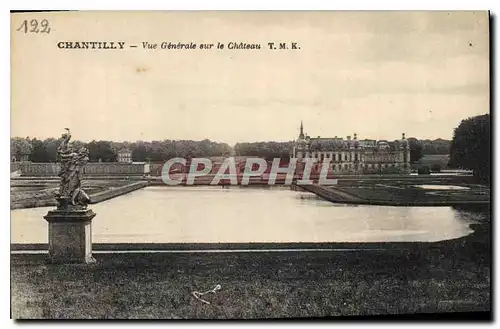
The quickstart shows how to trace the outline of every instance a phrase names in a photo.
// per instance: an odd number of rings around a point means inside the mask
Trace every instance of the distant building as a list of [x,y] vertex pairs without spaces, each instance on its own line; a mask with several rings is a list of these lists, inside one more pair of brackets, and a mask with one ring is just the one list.
[[125,148],[118,151],[118,162],[123,163],[132,163],[132,151],[129,149]]
[[316,169],[324,159],[330,160],[329,167],[329,171],[341,174],[396,173],[401,173],[406,174],[410,173],[410,153],[408,141],[403,133],[401,139],[391,142],[383,140],[358,140],[356,132],[353,137],[349,136],[345,139],[336,136],[332,138],[312,138],[304,134],[302,121],[299,135],[293,146],[292,157],[300,161],[306,158],[311,158],[315,160],[316,164]]

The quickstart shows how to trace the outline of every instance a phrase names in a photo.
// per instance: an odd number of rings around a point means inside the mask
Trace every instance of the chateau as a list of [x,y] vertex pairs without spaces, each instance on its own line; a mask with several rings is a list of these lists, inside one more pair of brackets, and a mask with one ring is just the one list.
[[123,148],[117,152],[118,158],[118,162],[121,163],[132,163],[132,152],[131,150],[127,148]]
[[352,139],[350,135],[345,139],[336,136],[332,138],[312,138],[304,134],[302,121],[299,135],[293,146],[292,157],[297,159],[299,162],[303,159],[310,158],[314,159],[316,169],[325,159],[329,160],[329,171],[342,174],[360,174],[391,173],[410,174],[410,151],[408,141],[403,133],[401,139],[391,142],[383,140],[378,141],[369,139],[359,140],[355,132]]

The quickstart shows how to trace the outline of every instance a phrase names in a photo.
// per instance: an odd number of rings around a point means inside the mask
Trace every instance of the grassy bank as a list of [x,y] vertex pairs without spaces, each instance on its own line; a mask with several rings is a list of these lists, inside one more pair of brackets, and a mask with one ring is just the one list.
[[[448,205],[464,203],[488,203],[491,199],[489,187],[482,185],[468,183],[459,179],[451,180],[446,180],[435,178],[417,182],[410,180],[376,181],[339,181],[338,185],[326,188],[333,192],[340,191],[369,204],[408,205]],[[462,189],[450,189],[450,187],[457,187]]]
[[[411,249],[399,249],[389,244],[380,244],[381,250],[310,252],[194,254],[96,254],[97,264],[89,266],[81,265],[46,265],[43,255],[13,255],[11,265],[13,317],[18,318],[116,318],[209,319],[262,318],[341,316],[480,311],[490,311],[490,243],[488,222],[476,228],[476,233],[464,238],[434,243],[415,243]],[[206,304],[193,297],[192,292],[213,289],[218,283],[223,288],[216,293],[203,296],[211,305]]]
[[[57,203],[55,199],[58,188],[59,181],[34,180],[24,181],[15,181],[11,183],[11,209],[30,208],[37,207],[56,206]],[[93,180],[91,181],[84,181],[82,184],[84,189],[91,199],[91,203],[95,203],[103,201],[145,186],[146,182],[129,181],[127,180],[101,181]]]

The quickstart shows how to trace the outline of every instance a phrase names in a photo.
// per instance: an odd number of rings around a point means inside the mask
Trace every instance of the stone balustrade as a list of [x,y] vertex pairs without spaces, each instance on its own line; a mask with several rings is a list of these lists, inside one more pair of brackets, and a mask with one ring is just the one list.
[[[117,175],[149,175],[149,164],[145,163],[116,163],[87,163],[83,170],[83,175],[98,175],[108,176]],[[18,166],[22,176],[57,176],[60,169],[59,163],[43,163],[23,162]]]

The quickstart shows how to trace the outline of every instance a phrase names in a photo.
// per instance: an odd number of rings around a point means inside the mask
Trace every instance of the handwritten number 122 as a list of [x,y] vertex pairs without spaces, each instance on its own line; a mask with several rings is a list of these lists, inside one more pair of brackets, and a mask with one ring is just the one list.
[[24,20],[20,27],[16,30],[21,32],[28,33],[50,33],[51,27],[50,29],[48,20],[44,19],[39,22],[39,21],[35,19],[31,19],[28,24],[28,20]]

